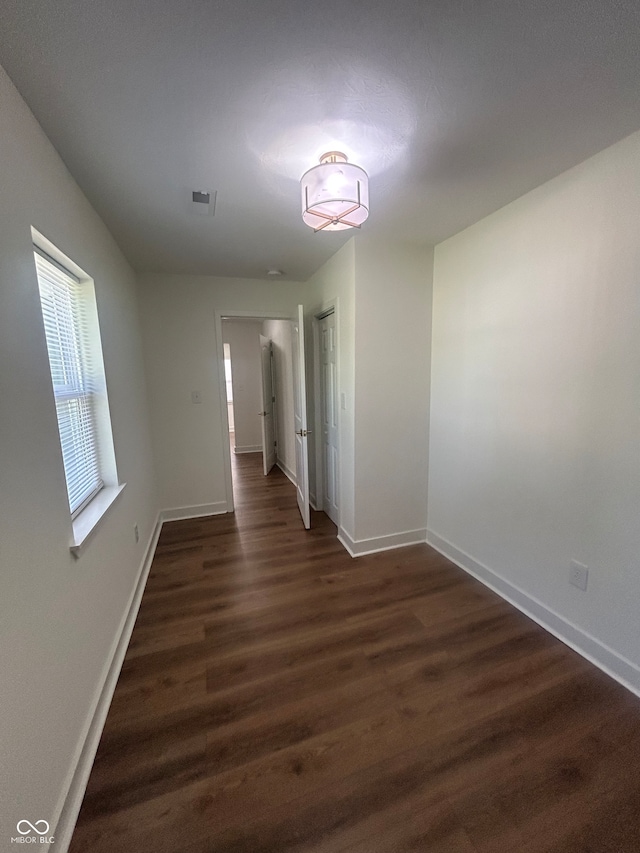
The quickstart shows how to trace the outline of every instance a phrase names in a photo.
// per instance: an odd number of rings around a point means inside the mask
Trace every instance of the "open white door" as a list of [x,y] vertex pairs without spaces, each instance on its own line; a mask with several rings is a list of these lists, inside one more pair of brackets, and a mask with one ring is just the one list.
[[294,413],[297,501],[305,528],[310,529],[310,523],[308,441],[306,395],[306,385],[303,310],[303,306],[299,304],[297,321],[293,325],[292,343],[293,353]]
[[272,344],[270,339],[260,335],[261,356],[262,394],[262,410],[261,414],[262,426],[262,438],[263,470],[265,477],[276,463],[274,411],[274,397],[272,375]]

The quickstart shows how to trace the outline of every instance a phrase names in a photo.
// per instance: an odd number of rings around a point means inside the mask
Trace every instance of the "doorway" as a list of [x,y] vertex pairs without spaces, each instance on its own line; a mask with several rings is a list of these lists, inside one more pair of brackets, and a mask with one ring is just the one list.
[[278,432],[277,416],[276,381],[274,362],[274,352],[272,339],[260,333],[259,338],[260,344],[261,378],[261,409],[260,413],[261,423],[262,454],[263,462],[263,475],[267,476],[277,462]]
[[222,329],[225,375],[226,407],[230,441],[233,454],[237,455],[261,452],[262,446],[260,420],[259,413],[262,407],[260,366],[260,335],[262,331],[262,321],[258,319],[231,319],[222,321]]
[[295,442],[293,420],[293,386],[291,345],[293,318],[281,315],[271,315],[229,311],[216,313],[216,327],[217,347],[222,370],[219,369],[222,417],[222,424],[227,440],[224,444],[225,483],[228,511],[234,511],[236,501],[234,473],[238,472],[238,464],[258,459],[265,475],[276,465],[295,484]]
[[337,313],[335,305],[331,305],[314,317],[314,349],[316,413],[316,482],[317,508],[325,512],[339,528],[340,455],[339,448],[338,358]]
[[227,419],[229,431],[231,451],[234,452],[235,448],[235,422],[233,404],[233,388],[230,345],[228,342],[223,343],[224,359],[225,388],[226,392],[227,408]]

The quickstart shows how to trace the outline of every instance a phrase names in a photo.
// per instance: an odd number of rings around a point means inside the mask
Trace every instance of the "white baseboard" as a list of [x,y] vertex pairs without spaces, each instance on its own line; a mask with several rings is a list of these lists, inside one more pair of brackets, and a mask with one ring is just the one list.
[[364,539],[355,540],[341,527],[338,534],[338,539],[352,557],[357,557],[388,550],[424,543],[426,539],[426,529],[420,529]]
[[353,557],[357,556],[356,555],[351,546],[354,540],[351,537],[342,527],[339,527],[337,537],[338,540],[349,554]]
[[249,453],[260,452],[262,451],[262,445],[249,445],[245,446],[234,446],[234,453],[237,454]]
[[95,695],[92,710],[88,717],[88,722],[77,752],[66,793],[63,798],[60,812],[53,831],[55,850],[59,853],[66,853],[69,847],[104,726],[133,629],[162,526],[162,521],[159,512],[157,517],[142,560],[137,579],[130,598],[128,607],[123,616]]
[[297,484],[296,477],[295,473],[288,467],[284,461],[278,458],[276,461],[276,464],[292,483],[295,487]]
[[161,510],[160,517],[162,522],[179,520],[183,520],[222,514],[228,512],[228,506],[226,501],[220,501],[214,503],[174,508]]
[[427,543],[460,567],[489,587],[563,642],[635,694],[640,696],[640,668],[635,664],[590,634],[469,555],[433,531],[427,530]]

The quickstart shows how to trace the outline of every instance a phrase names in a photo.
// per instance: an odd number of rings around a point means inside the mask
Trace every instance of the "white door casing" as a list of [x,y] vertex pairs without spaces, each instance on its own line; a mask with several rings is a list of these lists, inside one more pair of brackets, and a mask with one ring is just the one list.
[[294,396],[294,416],[297,501],[305,528],[310,529],[309,477],[307,413],[306,402],[306,386],[303,305],[298,305],[298,320],[293,322],[292,341]]
[[274,388],[272,370],[272,341],[260,334],[261,362],[261,388],[262,410],[260,414],[261,418],[262,438],[263,470],[265,477],[275,465],[276,459],[275,430],[275,420],[274,416],[275,408]]

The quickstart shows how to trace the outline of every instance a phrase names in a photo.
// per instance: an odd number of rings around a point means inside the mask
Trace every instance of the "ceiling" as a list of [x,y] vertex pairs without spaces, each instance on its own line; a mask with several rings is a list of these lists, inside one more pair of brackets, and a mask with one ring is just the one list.
[[[640,127],[640,0],[325,0],[319,3],[286,0],[0,0],[0,61],[136,270],[264,278],[269,267],[283,270],[283,278],[305,280],[347,240],[352,232],[314,234],[301,221],[299,177],[325,150],[340,149],[370,173],[371,215],[362,230],[402,240],[434,244]],[[190,210],[191,191],[218,191],[215,216],[199,216]]]

